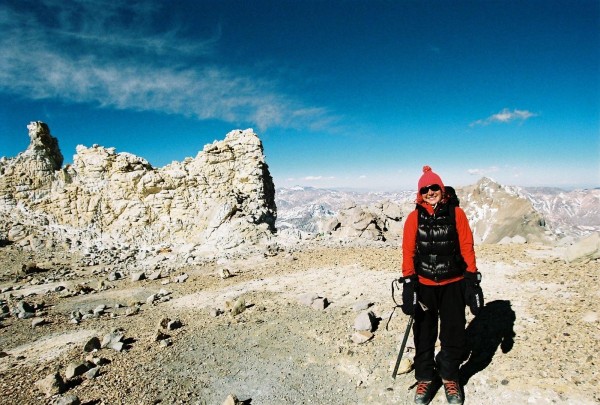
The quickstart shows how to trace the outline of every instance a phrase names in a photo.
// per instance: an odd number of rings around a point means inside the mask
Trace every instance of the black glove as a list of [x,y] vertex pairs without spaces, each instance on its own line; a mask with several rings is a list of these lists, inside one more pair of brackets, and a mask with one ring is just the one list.
[[477,316],[484,305],[484,299],[483,292],[480,286],[481,276],[481,272],[471,272],[465,271],[464,276],[465,287],[465,291],[464,296],[466,305],[470,306],[471,313]]
[[401,308],[404,314],[411,316],[415,316],[415,309],[418,303],[417,294],[418,277],[415,275],[408,277],[401,277],[399,281],[403,284],[402,299],[402,304]]

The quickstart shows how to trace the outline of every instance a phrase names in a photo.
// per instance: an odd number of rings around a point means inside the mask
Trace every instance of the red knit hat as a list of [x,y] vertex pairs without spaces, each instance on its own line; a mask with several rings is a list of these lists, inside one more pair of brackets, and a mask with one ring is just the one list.
[[443,191],[445,191],[445,187],[443,183],[441,178],[437,174],[432,171],[431,167],[427,165],[423,167],[423,174],[420,178],[418,182],[418,186],[417,190],[419,190],[423,187],[435,184],[441,185]]

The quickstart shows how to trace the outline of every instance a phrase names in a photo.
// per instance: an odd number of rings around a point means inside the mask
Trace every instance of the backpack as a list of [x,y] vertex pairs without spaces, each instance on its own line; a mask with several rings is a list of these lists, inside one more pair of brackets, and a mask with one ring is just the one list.
[[456,227],[455,214],[455,212],[454,207],[458,207],[460,205],[460,201],[456,194],[456,192],[454,188],[450,186],[445,186],[445,194],[448,199],[448,204],[450,208],[449,210],[449,214]]

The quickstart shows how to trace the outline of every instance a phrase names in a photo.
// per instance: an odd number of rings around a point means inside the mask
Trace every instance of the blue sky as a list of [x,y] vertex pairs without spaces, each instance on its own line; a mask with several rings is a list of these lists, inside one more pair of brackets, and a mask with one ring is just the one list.
[[0,4],[0,156],[14,157],[28,146],[27,123],[37,120],[46,122],[57,137],[66,162],[71,162],[77,145],[99,144],[143,157],[156,167],[197,154],[205,144],[222,138],[233,129],[253,128],[263,141],[266,158],[277,188],[296,185],[383,190],[415,189],[423,164],[431,165],[447,184],[469,185],[486,175],[506,185],[577,187],[600,187],[600,3],[596,1],[473,1],[290,1],[224,1],[3,0]]

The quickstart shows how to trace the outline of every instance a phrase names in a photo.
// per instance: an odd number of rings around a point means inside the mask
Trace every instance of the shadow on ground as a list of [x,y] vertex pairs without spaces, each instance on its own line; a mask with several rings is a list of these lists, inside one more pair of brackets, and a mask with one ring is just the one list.
[[495,300],[487,304],[481,311],[469,324],[466,329],[467,347],[467,352],[465,356],[466,362],[462,365],[460,370],[461,376],[461,385],[464,386],[472,376],[486,368],[491,362],[499,346],[503,353],[508,353],[513,347],[515,334],[514,331],[514,326],[516,318],[515,312],[512,310],[510,301],[506,300]]

